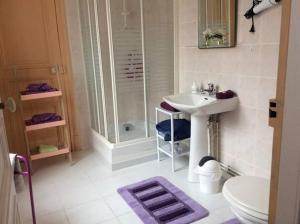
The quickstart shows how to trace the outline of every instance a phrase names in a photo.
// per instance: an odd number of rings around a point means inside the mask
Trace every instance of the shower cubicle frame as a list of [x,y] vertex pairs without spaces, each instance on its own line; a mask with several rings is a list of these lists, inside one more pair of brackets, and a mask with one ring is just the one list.
[[[111,4],[111,0],[105,0],[106,8],[107,31],[108,35],[108,42],[110,65],[110,74],[112,91],[114,131],[114,141],[110,141],[109,137],[107,114],[106,95],[104,85],[104,75],[102,63],[101,40],[99,24],[99,17],[98,15],[100,6],[98,0],[86,0],[88,15],[88,23],[91,28],[91,16],[90,1],[94,6],[94,14],[95,18],[97,49],[99,57],[100,80],[102,108],[99,105],[99,97],[98,93],[99,89],[95,88],[96,90],[97,111],[98,121],[97,125],[99,131],[93,129],[93,131],[99,139],[107,145],[114,148],[130,145],[131,143],[144,142],[151,139],[151,140],[155,141],[155,136],[150,136],[150,120],[148,116],[148,110],[147,81],[145,65],[145,45],[144,12],[144,0],[139,0],[140,6],[141,40],[142,48],[141,46],[143,65],[143,82],[144,104],[144,117],[145,137],[123,141],[120,141],[119,116],[118,111],[118,100],[116,82],[116,74],[114,50],[113,33],[112,25]],[[177,0],[173,2],[173,20],[174,54],[174,92],[178,92],[178,66],[176,62],[178,59],[178,55],[176,47],[178,40],[177,32],[178,24],[177,14],[178,8]],[[93,40],[91,36],[90,42],[93,46]],[[101,120],[103,117],[103,127],[101,124]],[[93,75],[96,81],[95,71]],[[95,69],[95,62],[93,62],[93,66]],[[92,29],[90,28],[89,32],[91,33]],[[101,113],[98,112],[102,109]]]
[[[112,89],[113,105],[114,119],[115,143],[120,143],[119,123],[117,94],[115,74],[116,73],[115,64],[113,36],[112,30],[112,26],[111,9],[110,0],[106,0],[106,5],[107,25],[108,31],[109,51],[111,75]],[[147,92],[146,73],[144,68],[143,70],[144,107],[145,114],[144,112],[145,122],[145,137],[140,139],[150,138],[149,131],[148,106]],[[104,87],[103,72],[102,66],[100,66],[100,77],[102,94],[102,108],[104,124],[104,135],[107,140],[109,139],[108,132],[108,128],[106,112],[105,93]],[[145,53],[144,30],[144,16],[143,1],[145,0],[140,0],[141,25],[142,52],[143,58],[143,66],[145,69]],[[95,16],[97,37],[99,60],[100,64],[102,64],[101,52],[100,41],[99,29],[98,6],[98,0],[93,0],[95,7]],[[90,15],[91,17],[89,4],[87,3],[88,8],[89,24],[91,27]],[[98,120],[99,133],[101,128],[99,119]],[[96,94],[97,104],[98,104],[98,94]],[[99,111],[99,104],[97,106],[97,111]],[[133,141],[138,139],[128,140],[129,141]]]
[[[105,102],[105,96],[103,74],[102,66],[99,66],[100,70],[100,79],[102,102],[102,107],[99,107],[98,91],[97,84],[98,83],[94,82],[96,94],[95,93],[96,101],[96,106],[98,117],[99,115],[100,108],[102,108],[103,119],[104,125],[104,134],[106,138],[108,137],[106,113]],[[100,44],[99,26],[98,9],[98,5],[97,0],[92,0],[94,1],[95,11],[94,10],[95,18],[96,36],[98,49],[97,49],[99,57],[99,64],[102,64],[102,58]],[[89,0],[86,0],[87,9],[88,13],[88,19],[89,27],[93,27],[92,26],[91,19],[91,14],[90,9]],[[100,117],[96,120],[98,120],[98,125],[97,123],[100,135],[101,131]],[[91,28],[90,29],[90,40],[91,46],[93,45],[92,34]],[[95,67],[95,63],[93,60],[93,64],[94,78],[96,81]],[[91,51],[92,56],[94,59],[94,53],[95,52]]]

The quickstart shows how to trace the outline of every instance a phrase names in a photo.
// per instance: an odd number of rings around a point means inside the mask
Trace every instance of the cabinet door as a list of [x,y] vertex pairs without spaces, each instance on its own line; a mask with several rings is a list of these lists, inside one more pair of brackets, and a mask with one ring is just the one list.
[[[25,89],[29,83],[37,83],[46,82],[57,87],[57,80],[55,75],[51,72],[51,68],[56,65],[59,65],[60,75],[62,79],[62,87],[64,94],[64,99],[67,110],[68,118],[73,111],[68,108],[70,96],[70,91],[66,88],[70,71],[66,72],[67,68],[63,54],[66,50],[61,46],[61,42],[64,36],[62,35],[58,24],[62,24],[61,8],[59,8],[62,4],[60,0],[0,0],[0,93],[4,101],[8,97],[13,97],[17,102],[17,112],[13,114],[4,112],[5,121],[9,145],[12,152],[24,155],[26,151],[26,146],[24,138],[24,122],[21,116],[19,96],[19,92]],[[56,112],[58,109],[57,99],[49,99],[33,103],[28,102],[24,103],[24,108],[25,118],[30,119],[33,114],[49,112]],[[39,144],[59,144],[61,134],[58,129],[51,129],[38,133],[34,133],[30,136],[31,147],[35,147]]]
[[[1,197],[0,204],[0,223],[7,224],[12,224],[10,223],[16,224],[20,222],[19,217],[16,200],[16,195],[14,186],[13,181],[13,174],[9,159],[8,148],[5,128],[4,123],[3,114],[0,109],[0,199]],[[1,103],[1,98],[0,101]]]

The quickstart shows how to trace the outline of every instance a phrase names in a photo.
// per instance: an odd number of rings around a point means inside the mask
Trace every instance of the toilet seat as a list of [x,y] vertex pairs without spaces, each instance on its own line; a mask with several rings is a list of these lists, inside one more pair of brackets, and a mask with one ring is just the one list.
[[269,192],[270,184],[268,180],[263,178],[258,177],[246,176],[237,176],[239,177],[234,177],[225,182],[223,189],[223,195],[228,201],[231,205],[234,212],[239,218],[243,218],[246,220],[250,220],[249,224],[250,223],[267,223],[268,219]]

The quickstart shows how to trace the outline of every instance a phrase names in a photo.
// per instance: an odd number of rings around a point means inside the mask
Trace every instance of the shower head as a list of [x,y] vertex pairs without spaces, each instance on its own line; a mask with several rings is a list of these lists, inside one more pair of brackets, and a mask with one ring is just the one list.
[[121,14],[124,18],[124,22],[123,29],[124,30],[126,29],[128,25],[127,22],[127,18],[130,14],[130,11],[127,10],[126,5],[126,0],[123,0],[123,12],[122,10]]

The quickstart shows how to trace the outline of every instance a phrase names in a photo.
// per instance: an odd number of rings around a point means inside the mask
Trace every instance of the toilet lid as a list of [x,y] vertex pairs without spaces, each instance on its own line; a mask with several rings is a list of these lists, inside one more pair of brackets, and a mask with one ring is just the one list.
[[225,182],[223,189],[223,195],[227,198],[237,206],[243,210],[247,209],[251,212],[257,213],[263,216],[268,215],[269,205],[269,198],[270,184],[269,180],[262,178],[258,177],[246,176],[239,176],[231,178]]

